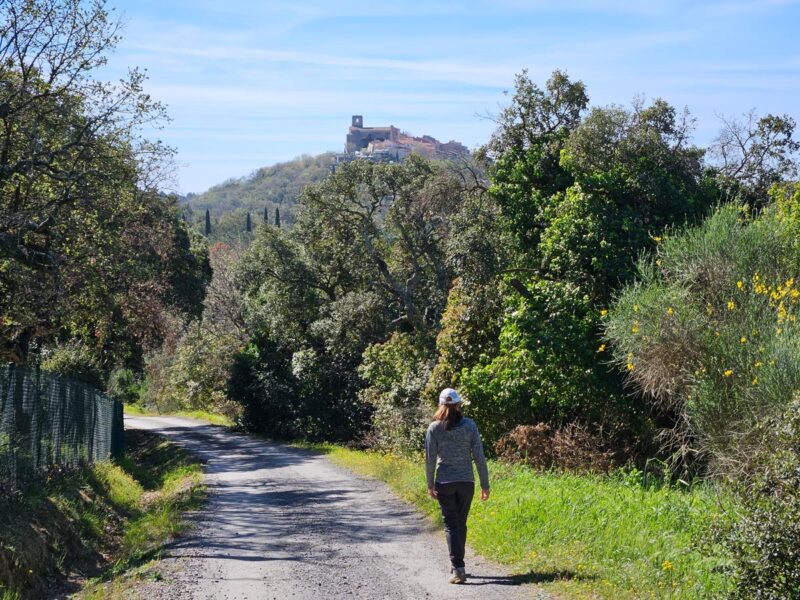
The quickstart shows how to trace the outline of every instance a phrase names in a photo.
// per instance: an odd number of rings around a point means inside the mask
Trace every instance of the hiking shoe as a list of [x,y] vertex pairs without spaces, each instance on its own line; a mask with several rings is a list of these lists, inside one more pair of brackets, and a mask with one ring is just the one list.
[[454,584],[461,584],[465,583],[467,579],[466,574],[465,568],[452,568],[452,574],[449,580],[449,583]]

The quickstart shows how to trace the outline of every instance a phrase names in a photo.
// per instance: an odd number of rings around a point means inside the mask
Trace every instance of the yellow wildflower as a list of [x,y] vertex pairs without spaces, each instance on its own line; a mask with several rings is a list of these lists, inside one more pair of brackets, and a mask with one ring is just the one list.
[[787,317],[787,311],[785,306],[782,300],[778,306],[778,323],[782,323]]
[[662,562],[662,567],[661,567],[663,571],[668,571],[673,570],[674,566],[673,565],[670,561],[666,560]]
[[744,286],[743,281],[739,280],[736,285],[739,290],[742,290]]
[[639,306],[638,304],[634,304],[633,306],[633,310],[634,312],[638,312],[639,310]]
[[732,369],[728,369],[724,371],[724,376],[726,377],[730,377],[733,375],[733,371]]
[[657,243],[661,242],[662,240],[663,239],[659,236],[652,236],[652,239]]
[[733,311],[734,310],[736,306],[734,301],[733,300],[729,300],[727,303],[727,308],[729,311]]
[[635,366],[633,363],[629,362],[628,362],[626,366],[629,372],[634,370]]
[[763,366],[763,362],[761,361],[756,361],[754,365],[756,369],[757,368],[761,368]]
[[674,315],[674,311],[672,307],[669,307],[667,311],[667,313],[669,316],[673,316]]
[[744,336],[743,335],[740,339],[740,341],[742,344],[746,344],[747,342],[747,338]]
[[634,321],[634,323],[632,327],[632,333],[636,334],[637,333],[638,333],[640,329],[639,327],[639,323],[638,321]]
[[604,317],[605,316],[607,315],[608,311],[607,309],[603,309],[600,311],[600,315]]
[[755,377],[754,377],[752,381],[752,385],[758,385],[759,381],[757,376]]
[[659,266],[661,266],[662,262],[661,259],[657,259],[656,261],[656,265]]
[[598,349],[597,352],[604,352],[606,348],[606,344],[601,344]]

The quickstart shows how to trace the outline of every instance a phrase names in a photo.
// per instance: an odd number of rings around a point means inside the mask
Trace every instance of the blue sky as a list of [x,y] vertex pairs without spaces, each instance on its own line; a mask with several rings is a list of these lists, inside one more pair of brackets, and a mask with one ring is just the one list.
[[391,2],[360,0],[271,1],[221,0],[108,0],[124,23],[123,40],[106,70],[114,77],[133,65],[148,69],[150,94],[168,105],[172,121],[154,135],[178,149],[178,191],[199,192],[230,177],[241,177],[262,166],[308,154],[341,149],[352,114],[364,114],[365,126],[393,124],[416,135],[429,134],[442,140],[457,139],[471,148],[485,142],[494,126],[484,115],[497,112],[518,71],[527,68],[534,80],[543,83],[553,69],[560,68],[586,83],[593,105],[628,104],[634,96],[661,97],[679,107],[688,106],[698,121],[695,140],[707,144],[719,129],[717,115],[737,115],[755,107],[759,113],[787,113],[800,121],[800,0],[718,0],[707,2],[684,0],[494,0],[490,1],[398,0]]

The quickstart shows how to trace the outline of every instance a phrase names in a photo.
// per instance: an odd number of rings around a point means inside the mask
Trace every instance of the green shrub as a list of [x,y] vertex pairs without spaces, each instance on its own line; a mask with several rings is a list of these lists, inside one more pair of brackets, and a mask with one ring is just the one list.
[[297,421],[300,415],[297,399],[297,388],[291,374],[291,354],[284,348],[267,339],[260,339],[250,343],[247,348],[235,355],[228,386],[228,396],[242,406],[241,423],[247,430],[260,432],[279,439],[290,439],[297,436]]
[[111,399],[128,404],[133,404],[138,400],[141,388],[141,384],[138,377],[131,369],[119,368],[110,373],[106,389],[107,394]]
[[596,312],[590,300],[573,284],[536,279],[523,287],[524,294],[507,295],[504,321],[499,337],[499,349],[494,356],[485,357],[474,367],[461,374],[462,389],[471,403],[470,413],[480,424],[485,438],[492,443],[518,425],[545,422],[558,425],[576,420],[604,424],[609,433],[619,430],[641,431],[645,418],[622,391],[618,374],[597,361],[597,350],[600,343]]
[[60,374],[71,379],[81,381],[101,390],[105,388],[105,374],[96,352],[80,339],[74,338],[44,349],[41,362],[41,370]]
[[233,357],[240,348],[240,342],[236,337],[210,331],[199,321],[191,324],[179,342],[175,353],[166,370],[162,394],[167,405],[179,407],[184,410],[208,410],[234,417],[226,392]]
[[769,422],[767,429],[776,433],[774,450],[761,453],[762,462],[753,478],[734,487],[739,499],[738,510],[734,515],[734,520],[722,535],[723,542],[732,555],[733,578],[737,585],[733,597],[741,599],[783,599],[800,597],[800,402],[797,398],[781,418]]
[[478,284],[468,285],[460,278],[455,281],[449,293],[447,305],[443,315],[440,331],[436,339],[437,361],[423,394],[433,405],[436,401],[440,390],[447,387],[459,388],[463,371],[496,354],[498,349],[498,338],[503,310],[503,300],[499,290],[495,284],[482,285]]
[[426,429],[430,422],[435,404],[425,398],[423,392],[433,366],[433,350],[430,340],[410,334],[394,333],[386,342],[369,346],[365,351],[363,363],[359,368],[359,373],[369,385],[359,393],[360,399],[373,408],[372,422],[373,426],[371,445],[384,449],[390,449],[400,452],[411,452],[421,450]]
[[736,206],[726,206],[715,213],[703,225],[662,241],[655,257],[643,259],[639,265],[639,281],[623,290],[604,324],[614,360],[627,375],[629,384],[650,399],[660,413],[660,424],[672,432],[664,437],[665,447],[682,459],[681,463],[697,461],[730,471],[746,471],[754,453],[764,442],[764,432],[759,423],[782,412],[791,396],[800,389],[800,329],[796,320],[800,291],[795,277],[800,273],[800,247],[794,226],[771,210],[752,218]]

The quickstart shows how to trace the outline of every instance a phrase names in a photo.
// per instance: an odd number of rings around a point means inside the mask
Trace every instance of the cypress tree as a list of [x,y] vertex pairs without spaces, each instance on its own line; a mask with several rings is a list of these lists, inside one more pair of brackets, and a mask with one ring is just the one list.
[[265,206],[264,210],[264,214],[263,218],[265,223],[269,223],[269,220],[268,207]]
[[248,210],[246,218],[246,230],[248,233],[252,231],[252,227],[251,216]]
[[210,213],[209,209],[206,210],[205,219],[205,235],[208,236],[211,234],[211,222]]
[[280,228],[281,226],[280,214],[279,209],[277,206],[275,209],[275,221],[274,223],[276,227]]

